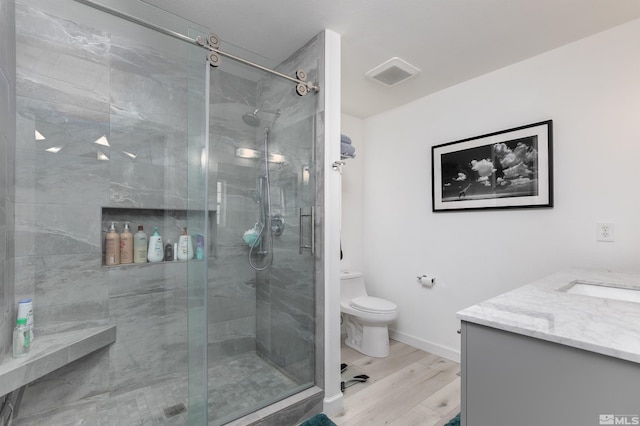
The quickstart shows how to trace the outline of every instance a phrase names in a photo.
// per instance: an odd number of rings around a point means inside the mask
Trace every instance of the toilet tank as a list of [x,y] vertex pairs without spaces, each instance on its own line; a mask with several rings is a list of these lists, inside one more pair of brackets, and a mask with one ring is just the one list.
[[365,296],[367,295],[363,274],[357,271],[341,271],[340,279],[341,283],[341,302],[349,305],[351,300],[356,297]]

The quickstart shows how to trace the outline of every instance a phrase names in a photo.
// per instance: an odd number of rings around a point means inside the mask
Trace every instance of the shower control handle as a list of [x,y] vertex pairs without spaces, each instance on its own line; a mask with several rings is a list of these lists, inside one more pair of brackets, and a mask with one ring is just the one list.
[[[315,240],[314,225],[314,207],[312,206],[309,214],[304,214],[302,206],[299,210],[299,254],[303,254],[304,249],[310,249],[310,254],[314,255]],[[311,245],[304,245],[303,218],[306,217],[310,217],[311,239]]]

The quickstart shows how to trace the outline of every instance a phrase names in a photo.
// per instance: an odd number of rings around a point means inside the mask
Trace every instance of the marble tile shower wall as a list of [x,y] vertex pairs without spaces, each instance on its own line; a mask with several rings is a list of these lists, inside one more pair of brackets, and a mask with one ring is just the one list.
[[5,356],[10,356],[13,320],[14,283],[13,270],[14,210],[14,164],[13,160],[15,147],[15,31],[14,0],[0,0],[0,361]]
[[[118,324],[117,343],[31,385],[26,391],[20,416],[28,416],[93,396],[145,386],[161,380],[185,375],[187,363],[186,264],[175,264],[112,268],[102,267],[102,207],[186,209],[187,65],[185,49],[165,40],[166,52],[150,46],[137,45],[136,41],[30,7],[27,1],[16,3],[17,132],[15,194],[16,299],[34,297],[36,333],[46,334],[110,323]],[[105,136],[109,145],[95,143]]]

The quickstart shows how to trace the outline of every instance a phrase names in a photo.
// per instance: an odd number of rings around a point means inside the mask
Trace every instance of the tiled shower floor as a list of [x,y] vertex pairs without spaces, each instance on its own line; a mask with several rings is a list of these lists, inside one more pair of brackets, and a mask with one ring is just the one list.
[[[174,425],[187,425],[187,412],[168,417],[165,413],[165,409],[180,404],[187,406],[187,380],[180,379],[154,385],[108,398],[101,397],[96,401],[88,401],[79,406],[53,412],[37,418],[14,419],[13,426],[53,426],[82,425],[93,426]],[[214,367],[209,368],[209,420],[222,419],[236,412],[251,408],[258,402],[273,400],[296,388],[296,384],[255,353],[248,353],[224,360]]]

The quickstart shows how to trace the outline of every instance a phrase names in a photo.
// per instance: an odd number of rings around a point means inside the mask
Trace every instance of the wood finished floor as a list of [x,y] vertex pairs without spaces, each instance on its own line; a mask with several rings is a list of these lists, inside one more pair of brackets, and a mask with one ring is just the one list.
[[341,353],[341,362],[352,366],[361,373],[369,376],[367,383],[359,383],[344,390],[344,408],[343,412],[330,418],[339,426],[371,425],[416,426],[443,426],[460,411],[460,364],[396,341],[390,340],[390,356],[386,358],[375,358],[364,355],[342,344]]

